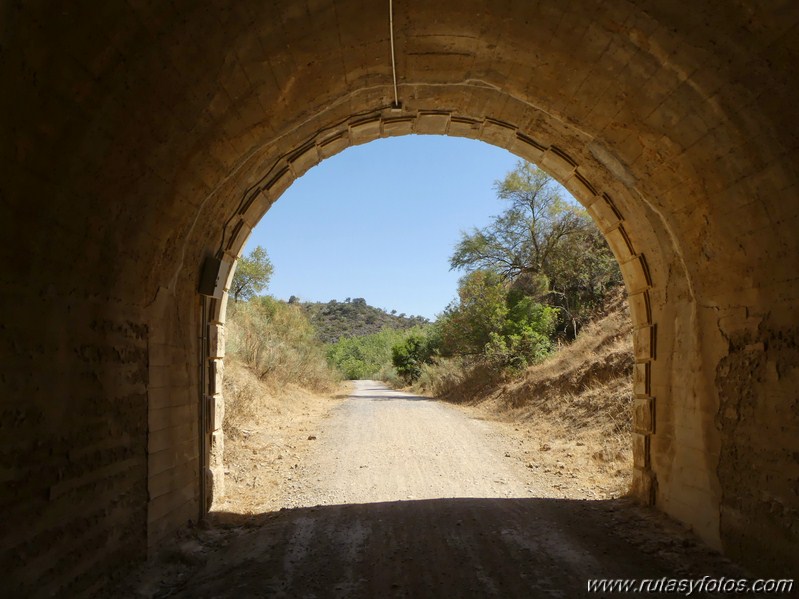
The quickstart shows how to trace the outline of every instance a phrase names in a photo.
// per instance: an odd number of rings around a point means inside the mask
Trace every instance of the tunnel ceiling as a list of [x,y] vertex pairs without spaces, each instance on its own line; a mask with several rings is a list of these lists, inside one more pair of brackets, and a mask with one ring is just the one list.
[[[799,225],[799,129],[797,78],[799,9],[793,1],[595,1],[565,3],[459,0],[394,2],[394,32],[399,109],[394,109],[388,2],[346,0],[177,2],[4,3],[0,9],[0,165],[0,221],[5,305],[0,351],[5,358],[2,430],[8,464],[2,500],[8,522],[34,522],[3,535],[10,567],[29,559],[51,569],[45,588],[31,569],[21,587],[46,593],[93,584],[92,573],[141,558],[165,536],[199,514],[206,480],[204,401],[220,405],[221,355],[204,353],[200,340],[206,317],[197,290],[203,261],[210,256],[235,256],[250,228],[293,180],[319,161],[350,146],[393,134],[444,134],[480,138],[536,162],[565,184],[589,208],[623,265],[636,332],[634,443],[637,492],[737,559],[771,572],[796,558],[799,475],[796,390],[799,386],[797,240]],[[224,335],[224,304],[212,308],[213,335]]]
[[[48,197],[49,215],[75,234],[61,255],[87,255],[79,271],[104,260],[124,260],[143,274],[133,283],[129,271],[92,276],[98,292],[118,288],[117,295],[150,302],[157,286],[175,285],[177,264],[201,250],[190,243],[213,237],[249,185],[261,178],[276,157],[292,151],[325,127],[387,108],[393,101],[387,6],[380,3],[287,2],[210,7],[201,3],[140,7],[117,4],[85,12],[73,7],[57,15],[5,8],[5,69],[12,79],[26,83],[4,99],[7,132],[19,142],[6,148],[6,164],[17,164],[30,192]],[[765,263],[796,252],[794,236],[768,235],[771,252],[764,247],[763,231],[795,216],[780,198],[796,182],[785,166],[797,146],[794,129],[778,125],[792,109],[791,50],[784,38],[794,32],[795,22],[776,11],[721,3],[671,10],[663,4],[582,3],[569,9],[511,3],[454,2],[450,4],[415,2],[395,6],[397,73],[403,115],[440,110],[467,117],[511,123],[540,143],[562,149],[623,203],[660,223],[691,272],[691,284],[710,303],[722,301],[719,294],[761,282]],[[57,243],[50,235],[29,231],[38,247]],[[777,47],[785,60],[777,64],[762,56]],[[102,232],[86,248],[84,229]]]

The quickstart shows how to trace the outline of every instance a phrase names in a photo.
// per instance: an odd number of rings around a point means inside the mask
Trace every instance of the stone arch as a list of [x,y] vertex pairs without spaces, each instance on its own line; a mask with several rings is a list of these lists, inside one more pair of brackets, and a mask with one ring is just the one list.
[[208,319],[209,333],[208,356],[210,373],[208,398],[209,422],[206,445],[209,449],[207,478],[208,482],[206,503],[210,505],[214,494],[223,493],[224,479],[222,422],[224,415],[224,399],[221,395],[225,337],[224,330],[227,294],[238,259],[251,232],[272,205],[293,182],[314,166],[351,146],[397,135],[436,134],[471,138],[498,145],[550,172],[584,205],[604,235],[619,263],[627,289],[634,329],[633,342],[635,359],[633,428],[634,450],[633,494],[644,503],[655,504],[656,478],[651,466],[650,447],[655,421],[655,399],[651,393],[650,373],[656,354],[656,326],[652,318],[650,290],[653,286],[645,255],[638,251],[627,232],[624,218],[608,193],[597,189],[581,172],[578,164],[564,151],[554,146],[546,147],[512,124],[485,117],[481,119],[441,111],[399,115],[394,108],[347,120],[323,129],[312,138],[282,155],[268,166],[263,177],[247,189],[235,211],[224,223],[220,248],[215,256],[224,266],[221,271],[225,277],[224,294],[210,301]]
[[[395,113],[386,5],[376,2],[318,0],[242,2],[112,3],[59,10],[30,3],[5,6],[0,21],[0,74],[15,90],[0,97],[0,150],[4,172],[0,194],[5,305],[0,350],[7,359],[2,429],[8,463],[1,496],[8,522],[35,522],[4,534],[9,572],[20,572],[19,589],[72,595],[96,583],[100,571],[134,560],[201,511],[199,447],[204,380],[198,288],[203,260],[225,250],[237,222],[223,230],[251,188],[268,185],[275,193],[310,161],[345,145],[399,132],[467,134],[530,156],[589,201],[617,252],[629,251],[627,285],[646,287],[634,306],[640,326],[637,343],[638,424],[655,417],[649,443],[657,506],[749,566],[774,573],[796,563],[799,422],[794,399],[799,380],[797,355],[799,135],[795,66],[799,61],[799,7],[789,2],[739,4],[699,0],[689,10],[669,0],[594,0],[556,5],[515,0],[408,1],[397,4],[394,19],[400,111]],[[20,570],[20,556],[50,574],[46,588],[37,572]]]

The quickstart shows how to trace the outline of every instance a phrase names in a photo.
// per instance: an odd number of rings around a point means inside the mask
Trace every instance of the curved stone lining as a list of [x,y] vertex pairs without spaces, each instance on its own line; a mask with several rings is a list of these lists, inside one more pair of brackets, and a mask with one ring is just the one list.
[[[647,504],[654,504],[656,479],[650,454],[650,437],[655,431],[655,401],[651,389],[651,368],[656,356],[656,326],[652,319],[650,292],[653,286],[645,256],[635,248],[626,230],[624,217],[609,195],[596,188],[580,170],[579,165],[563,149],[538,143],[533,136],[512,124],[490,118],[477,119],[444,111],[423,111],[399,116],[389,110],[349,119],[338,126],[321,132],[273,162],[261,179],[246,191],[237,211],[226,223],[219,258],[234,265],[252,230],[272,205],[293,182],[318,163],[350,147],[386,137],[413,134],[446,135],[476,139],[501,147],[530,162],[537,164],[565,186],[576,199],[582,203],[605,237],[620,266],[626,286],[634,329],[633,338],[635,361],[633,383],[634,400],[633,419],[633,451],[634,461],[633,494]],[[209,487],[215,495],[224,494],[221,377],[224,348],[225,295],[223,299],[212,303],[210,321],[213,331],[210,347],[211,381],[219,380],[209,392],[212,424],[209,434]],[[234,271],[231,267],[225,289],[229,289]]]
[[5,168],[0,199],[6,305],[0,351],[5,358],[3,430],[7,464],[1,497],[9,525],[3,566],[25,595],[78,594],[101,580],[106,569],[133,562],[201,512],[202,446],[222,407],[216,363],[223,348],[219,323],[200,331],[203,311],[223,323],[225,303],[197,296],[200,266],[211,255],[223,256],[230,267],[243,239],[280,190],[313,162],[376,136],[423,132],[482,138],[538,162],[580,191],[624,265],[636,327],[636,463],[645,464],[647,447],[657,486],[646,469],[635,469],[638,491],[654,490],[658,507],[755,572],[786,575],[799,556],[799,478],[796,391],[799,386],[797,257],[799,253],[799,120],[796,116],[799,4],[695,2],[688,11],[672,0],[588,0],[578,3],[470,0],[400,3],[394,17],[398,83],[403,109],[394,113],[386,4],[343,0],[316,2],[238,0],[234,3],[209,2],[76,4],[57,12],[45,3],[17,3],[2,12],[0,70],[14,93],[4,93],[0,145]]

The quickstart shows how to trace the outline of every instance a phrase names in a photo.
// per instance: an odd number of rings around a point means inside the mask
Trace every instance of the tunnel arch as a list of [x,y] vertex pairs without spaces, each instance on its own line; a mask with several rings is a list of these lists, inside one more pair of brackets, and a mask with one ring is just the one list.
[[[220,272],[226,273],[225,292],[230,287],[236,264],[252,231],[271,206],[295,180],[322,161],[352,146],[391,136],[422,134],[448,135],[476,139],[502,147],[548,171],[587,209],[608,242],[620,266],[628,293],[634,330],[635,380],[634,384],[635,406],[633,413],[634,463],[633,494],[645,503],[655,504],[655,476],[651,467],[650,444],[654,428],[655,400],[651,393],[651,369],[656,353],[656,326],[652,319],[651,296],[654,286],[645,255],[635,247],[626,229],[647,228],[627,223],[608,193],[598,189],[588,181],[572,158],[558,147],[545,147],[512,124],[485,117],[481,119],[453,114],[440,110],[403,114],[392,107],[386,107],[322,128],[313,138],[283,154],[268,166],[263,177],[246,190],[234,213],[224,222],[219,249],[215,255],[224,265]],[[222,426],[224,399],[221,394],[223,370],[227,293],[209,302],[207,320],[209,332],[208,358],[212,375],[209,379],[209,420],[214,423],[209,427],[207,447],[214,448],[208,458],[208,504],[212,503],[214,495],[224,493],[224,476]],[[661,248],[651,248],[660,258]]]
[[[3,496],[10,522],[34,521],[3,536],[11,572],[23,553],[52,574],[45,592],[93,584],[90,572],[137,558],[200,512],[201,407],[205,405],[204,362],[198,285],[205,257],[235,254],[245,231],[287,184],[318,158],[386,134],[441,133],[478,137],[540,164],[589,205],[626,269],[636,323],[637,451],[640,494],[734,557],[769,572],[795,562],[799,486],[796,341],[799,300],[797,220],[799,216],[799,124],[795,115],[799,9],[791,3],[736,4],[701,0],[688,11],[672,1],[547,3],[409,0],[394,6],[399,109],[395,112],[386,5],[353,0],[263,3],[247,0],[230,5],[186,1],[166,5],[114,4],[55,11],[29,4],[2,8],[0,70],[16,91],[1,98],[3,176],[0,203],[7,303],[2,349],[10,362],[3,380],[10,391],[2,422],[9,464]],[[39,576],[22,573],[22,588],[34,588]],[[239,218],[248,190],[260,191]],[[72,511],[77,500],[87,501],[83,513]]]

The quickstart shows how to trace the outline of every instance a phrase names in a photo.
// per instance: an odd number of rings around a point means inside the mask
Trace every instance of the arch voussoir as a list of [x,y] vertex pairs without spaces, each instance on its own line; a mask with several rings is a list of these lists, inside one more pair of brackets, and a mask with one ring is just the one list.
[[[519,1],[397,2],[393,50],[382,3],[241,0],[234,3],[117,3],[98,12],[89,2],[54,12],[43,3],[18,3],[2,12],[0,72],[15,93],[2,95],[0,150],[6,167],[0,194],[0,226],[4,226],[6,323],[0,323],[6,406],[0,419],[8,464],[0,498],[12,523],[3,566],[17,595],[80,595],[100,583],[104,569],[140,559],[170,533],[203,515],[207,497],[221,484],[222,377],[228,282],[249,233],[290,184],[315,165],[351,146],[394,135],[431,134],[472,138],[495,144],[549,171],[582,202],[605,236],[623,271],[634,328],[633,493],[694,529],[703,539],[759,573],[782,575],[796,569],[798,494],[799,417],[794,400],[799,383],[797,351],[799,186],[796,64],[799,59],[799,4],[695,2],[688,11],[667,0],[584,0],[579,7]],[[47,577],[20,567],[22,562],[39,564]]]
[[[545,146],[512,124],[487,117],[482,119],[440,111],[422,111],[397,117],[394,110],[384,110],[342,122],[337,127],[327,128],[284,154],[270,165],[259,183],[252,188],[225,228],[230,230],[224,245],[223,259],[228,260],[239,256],[253,227],[293,181],[321,161],[351,146],[363,144],[384,137],[408,134],[435,134],[467,137],[502,147],[527,160],[532,160],[555,177],[585,206],[607,240],[620,265],[631,302],[634,331],[633,342],[635,359],[633,427],[633,452],[634,460],[633,493],[645,503],[654,504],[656,476],[652,468],[650,435],[654,434],[655,399],[651,396],[650,373],[656,353],[650,294],[652,283],[644,255],[635,249],[625,229],[625,219],[608,194],[600,192],[580,170],[576,160],[557,146]],[[222,436],[220,398],[216,393],[211,406],[211,419],[217,426],[209,435]],[[217,452],[210,460],[211,478],[220,480],[223,470],[222,454]],[[218,314],[210,317],[221,330],[224,322]],[[221,440],[209,441],[210,446],[222,447]],[[218,334],[217,338],[224,344],[224,334]],[[223,491],[221,485],[216,485],[217,492]],[[222,358],[208,356],[213,361]],[[218,353],[218,345],[212,350]]]

